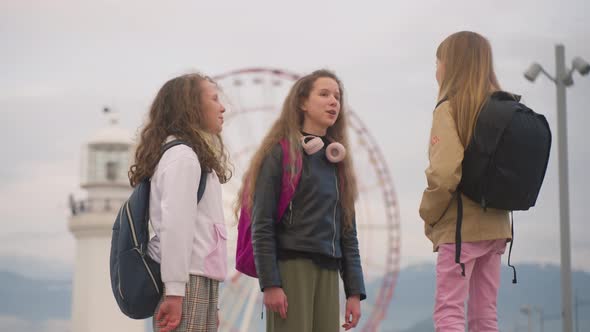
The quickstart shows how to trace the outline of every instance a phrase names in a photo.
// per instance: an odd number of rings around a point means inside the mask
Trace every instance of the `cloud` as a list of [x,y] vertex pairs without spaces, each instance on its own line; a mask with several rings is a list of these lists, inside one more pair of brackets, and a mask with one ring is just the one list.
[[[464,28],[478,31],[489,37],[494,49],[496,69],[501,82],[506,89],[523,95],[527,104],[548,118],[556,138],[555,93],[553,83],[541,78],[534,84],[525,81],[521,74],[531,62],[538,61],[551,73],[554,65],[554,44],[561,41],[566,47],[568,61],[577,54],[590,60],[590,44],[585,42],[590,31],[585,14],[586,1],[521,1],[517,2],[425,1],[403,2],[379,1],[338,3],[302,1],[285,4],[259,0],[237,4],[177,2],[156,6],[151,3],[105,1],[85,3],[61,0],[50,3],[30,1],[0,3],[2,27],[0,34],[5,46],[0,56],[3,74],[0,78],[0,140],[4,141],[0,162],[0,228],[0,255],[35,256],[71,263],[74,251],[74,241],[67,229],[67,195],[71,192],[79,193],[81,146],[104,123],[99,112],[105,103],[120,111],[123,125],[135,132],[158,88],[171,76],[195,68],[212,75],[247,66],[270,66],[304,73],[322,66],[335,70],[343,80],[350,103],[377,141],[391,172],[400,204],[401,218],[402,264],[434,259],[429,242],[425,238],[417,211],[425,181],[423,171],[427,165],[426,144],[437,90],[434,75],[436,47],[446,35]],[[586,110],[590,100],[590,78],[575,75],[575,85],[568,89],[568,122],[572,251],[574,266],[590,270],[585,220],[589,214],[586,189],[590,187],[590,148],[585,138],[590,116]],[[530,211],[516,214],[515,261],[559,262],[557,147],[555,143],[545,183],[536,207]]]
[[71,160],[29,164],[16,172],[23,175],[21,179],[3,186],[0,190],[0,201],[10,203],[0,205],[0,226],[4,230],[0,236],[0,256],[28,256],[55,259],[65,262],[71,261],[73,257],[73,238],[67,230],[68,211],[66,202],[69,193],[80,191],[75,189],[78,175],[70,173],[72,169],[78,169]]

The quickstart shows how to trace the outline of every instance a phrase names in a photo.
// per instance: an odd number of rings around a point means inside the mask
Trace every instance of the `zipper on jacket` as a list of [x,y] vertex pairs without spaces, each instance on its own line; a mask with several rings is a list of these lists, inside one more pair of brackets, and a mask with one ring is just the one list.
[[292,225],[293,223],[293,213],[292,200],[289,204],[289,224]]
[[336,216],[337,208],[339,200],[338,178],[336,169],[334,175],[335,173],[336,193],[336,202],[334,207],[333,224],[333,228],[334,232],[332,244],[333,254],[331,255],[335,256],[335,250],[336,230]]

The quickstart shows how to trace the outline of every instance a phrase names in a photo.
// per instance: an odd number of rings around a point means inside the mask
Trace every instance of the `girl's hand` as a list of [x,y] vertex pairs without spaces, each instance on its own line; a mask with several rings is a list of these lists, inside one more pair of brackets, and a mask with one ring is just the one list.
[[168,332],[173,330],[180,324],[182,313],[182,308],[183,296],[166,296],[164,300],[161,304],[159,308],[158,313],[156,317],[157,322],[160,332]]
[[270,287],[264,289],[263,303],[269,310],[274,312],[279,313],[282,319],[287,319],[287,306],[288,308],[287,298],[282,288],[278,287]]
[[351,329],[356,327],[359,321],[361,316],[360,301],[360,295],[349,296],[346,302],[345,323],[341,326],[347,331]]

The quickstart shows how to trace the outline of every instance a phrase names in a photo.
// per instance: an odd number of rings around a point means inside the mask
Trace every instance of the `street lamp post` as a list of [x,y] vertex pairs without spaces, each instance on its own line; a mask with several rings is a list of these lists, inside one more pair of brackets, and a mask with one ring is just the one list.
[[533,310],[531,305],[525,305],[520,308],[521,313],[526,314],[528,318],[528,325],[527,323],[528,328],[527,331],[529,332],[533,332],[532,321],[532,314]]
[[590,64],[580,57],[575,57],[572,62],[572,68],[567,70],[565,60],[565,50],[563,45],[558,44],[555,48],[556,62],[556,73],[554,77],[544,70],[541,65],[534,62],[524,74],[525,78],[532,82],[542,73],[555,83],[557,92],[557,118],[558,152],[559,192],[560,218],[561,274],[562,312],[562,318],[563,332],[572,332],[572,312],[571,257],[569,207],[568,173],[567,142],[566,103],[566,88],[574,84],[572,75],[575,69],[582,75],[587,75],[590,71]]
[[544,311],[542,307],[536,306],[535,305],[534,309],[539,315],[540,332],[544,332],[544,322],[545,318],[544,315]]
[[586,300],[581,300],[579,299],[577,293],[575,296],[575,303],[574,308],[575,316],[575,331],[578,332],[579,332],[579,321],[578,312],[579,308],[584,306],[588,306],[590,305],[590,301]]

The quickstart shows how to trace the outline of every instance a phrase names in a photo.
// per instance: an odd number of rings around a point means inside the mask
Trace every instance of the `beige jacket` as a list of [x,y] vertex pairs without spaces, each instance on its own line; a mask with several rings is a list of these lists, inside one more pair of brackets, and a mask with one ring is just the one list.
[[[433,242],[433,250],[437,251],[440,244],[455,242],[455,234],[457,214],[457,208],[456,189],[461,179],[464,148],[459,138],[456,125],[451,113],[450,102],[444,102],[434,111],[429,148],[429,167],[425,170],[428,186],[424,192],[419,210],[420,215],[425,223],[425,234]],[[473,242],[485,240],[506,239],[511,239],[511,232],[508,211],[488,208],[485,212],[479,204],[462,195],[463,207],[462,242]]]

